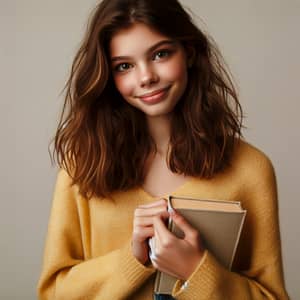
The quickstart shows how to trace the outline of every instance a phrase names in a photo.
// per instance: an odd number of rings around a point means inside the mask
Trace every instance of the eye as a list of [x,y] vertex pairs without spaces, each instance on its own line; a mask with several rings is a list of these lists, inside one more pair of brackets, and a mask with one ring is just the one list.
[[126,63],[121,63],[119,64],[114,67],[114,71],[119,72],[124,72],[130,69],[131,67],[132,69],[132,64]]
[[171,51],[169,50],[160,50],[158,51],[154,54],[154,55],[153,59],[156,60],[162,59],[171,55]]

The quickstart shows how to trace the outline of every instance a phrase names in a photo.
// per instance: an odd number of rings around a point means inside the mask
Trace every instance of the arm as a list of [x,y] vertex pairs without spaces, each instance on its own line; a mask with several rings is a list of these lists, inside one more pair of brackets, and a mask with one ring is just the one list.
[[[247,192],[244,195],[248,218],[243,237],[237,256],[237,262],[233,271],[229,271],[222,266],[209,251],[205,251],[200,262],[194,270],[192,274],[187,278],[187,284],[185,288],[181,288],[183,283],[186,279],[177,281],[173,290],[173,296],[178,300],[222,300],[226,299],[237,300],[243,299],[246,300],[287,300],[288,297],[284,288],[281,255],[281,251],[278,216],[276,184],[275,175],[271,164],[268,159],[263,159],[255,169],[254,174],[248,182]],[[171,266],[169,272],[170,274],[174,273],[174,266],[177,265],[176,270],[183,270],[184,268],[179,266],[180,263],[186,265],[188,260],[182,260],[178,259],[172,264],[168,264],[164,267]],[[164,235],[164,243],[174,250],[176,243],[183,242],[170,237],[171,242],[167,243],[168,235]],[[182,228],[187,226],[184,225],[185,220],[178,218],[177,225]],[[160,248],[161,253],[171,252]],[[173,240],[174,246],[169,245]],[[160,266],[154,265],[160,269]]]
[[58,176],[53,202],[49,224],[44,256],[43,270],[39,281],[38,288],[39,299],[45,300],[76,299],[101,299],[105,300],[116,299],[123,299],[138,289],[154,271],[153,268],[148,268],[144,266],[135,259],[131,252],[131,245],[130,241],[122,247],[102,256],[91,258],[85,257],[86,247],[88,241],[83,242],[81,227],[85,225],[80,223],[80,212],[78,209],[78,194],[76,188],[70,186],[70,179],[65,171],[61,171]]

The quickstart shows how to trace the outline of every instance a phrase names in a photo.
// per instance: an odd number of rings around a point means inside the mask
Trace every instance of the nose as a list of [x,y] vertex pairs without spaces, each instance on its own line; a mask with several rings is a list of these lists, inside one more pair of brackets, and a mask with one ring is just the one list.
[[140,75],[140,83],[141,87],[146,87],[158,82],[159,81],[159,77],[157,73],[154,68],[150,65],[146,64],[148,65],[145,65],[141,66]]

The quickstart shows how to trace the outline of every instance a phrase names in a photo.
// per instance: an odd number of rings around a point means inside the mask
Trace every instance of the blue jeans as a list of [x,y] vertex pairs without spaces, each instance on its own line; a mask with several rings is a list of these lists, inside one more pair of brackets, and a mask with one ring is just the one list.
[[171,296],[166,294],[155,294],[154,297],[155,300],[174,300],[176,299]]

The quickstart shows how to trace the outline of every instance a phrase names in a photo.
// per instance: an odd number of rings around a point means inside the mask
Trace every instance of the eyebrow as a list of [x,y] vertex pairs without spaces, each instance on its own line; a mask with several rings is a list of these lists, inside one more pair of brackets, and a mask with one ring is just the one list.
[[[177,44],[175,40],[163,40],[159,42],[150,47],[146,52],[148,54],[152,52],[156,49],[163,45],[169,45],[173,46]],[[129,59],[132,57],[128,56],[116,56],[111,58],[111,62],[115,62],[116,61]]]

